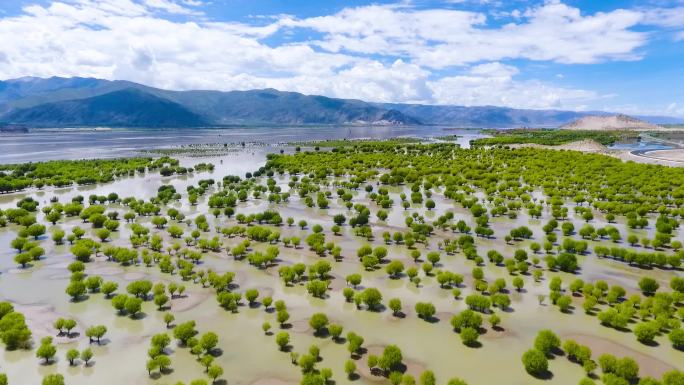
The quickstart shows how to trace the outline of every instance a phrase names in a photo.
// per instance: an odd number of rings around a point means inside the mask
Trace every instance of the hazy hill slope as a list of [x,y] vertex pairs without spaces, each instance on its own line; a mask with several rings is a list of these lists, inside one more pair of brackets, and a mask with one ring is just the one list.
[[630,116],[619,114],[618,115],[600,116],[585,116],[571,123],[564,125],[560,128],[574,130],[652,130],[660,128],[656,125]]
[[[283,92],[271,89],[227,92],[198,90],[194,91],[169,91],[124,81],[109,81],[96,79],[76,78],[72,79],[54,78],[46,79],[27,78],[10,81],[0,82],[0,100],[5,100],[4,104],[0,102],[0,121],[11,123],[22,123],[34,126],[63,126],[70,120],[59,117],[50,122],[49,116],[39,112],[54,107],[44,105],[68,101],[72,109],[76,101],[104,95],[126,89],[135,89],[145,94],[173,102],[201,117],[203,125],[233,125],[278,124],[282,125],[313,124],[421,124],[418,120],[400,113],[357,100],[338,99],[321,96],[311,96],[293,92]],[[182,126],[183,119],[173,124],[174,111],[170,110],[166,122],[171,122],[173,126]],[[163,122],[152,122],[146,124],[138,118],[138,125],[152,127],[163,126]],[[143,111],[134,111],[133,106],[129,105],[129,112],[141,116],[145,116]],[[111,103],[104,106],[111,108],[115,107]],[[110,115],[115,116],[117,111],[111,111]],[[107,111],[101,111],[102,115],[106,115]],[[120,125],[118,121],[110,125]],[[39,119],[32,123],[31,118]]]
[[405,104],[381,104],[385,107],[395,109],[405,114],[416,117],[420,120],[432,124],[453,125],[461,127],[555,127],[586,115],[584,113],[571,111],[541,110],[529,110],[490,106],[479,106],[473,107],[453,106]]
[[145,89],[149,87],[126,81],[112,81],[90,78],[70,78],[52,77],[47,79],[30,77],[0,81],[0,116],[13,110],[32,107],[42,104],[60,101],[79,99],[96,96],[128,88]]
[[[206,90],[174,91],[159,89],[127,81],[113,81],[89,78],[24,78],[0,81],[0,124],[23,124],[34,127],[61,127],[75,125],[95,125],[112,126],[133,125],[141,127],[170,127],[206,125],[213,126],[242,125],[361,124],[374,125],[406,125],[425,124],[480,128],[557,127],[589,115],[605,116],[612,114],[601,112],[582,112],[551,110],[531,110],[489,106],[474,107],[384,103],[371,103],[359,100],[332,98],[270,89],[226,92]],[[684,119],[661,117],[644,117],[647,121],[655,123],[683,123]],[[115,92],[137,90],[136,99],[128,100]],[[72,117],[68,116],[67,111],[78,112]],[[120,96],[99,98],[109,94]],[[131,103],[137,99],[141,104]],[[127,119],[122,113],[131,115]]]
[[97,79],[85,78],[62,78],[56,77],[45,79],[28,77],[4,81],[0,81],[0,104],[2,104],[29,97],[52,94],[57,91],[66,89],[74,91],[98,87],[105,82]]
[[209,91],[189,91],[183,92],[155,91],[158,95],[162,95],[208,117],[217,124],[264,124],[268,123],[287,124],[332,124],[351,123],[384,124],[421,124],[418,120],[409,116],[370,104],[359,100],[339,99],[320,96],[311,96],[293,92],[284,92],[271,89],[223,92]]
[[184,127],[203,126],[207,124],[203,117],[174,102],[134,89],[126,89],[88,98],[47,103],[24,109],[15,110],[5,117],[6,120],[16,124],[26,124],[35,127],[94,126],[135,127]]

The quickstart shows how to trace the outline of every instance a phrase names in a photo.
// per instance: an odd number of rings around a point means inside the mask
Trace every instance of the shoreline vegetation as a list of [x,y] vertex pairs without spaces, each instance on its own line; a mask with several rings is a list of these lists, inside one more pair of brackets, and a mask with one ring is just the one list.
[[[592,130],[520,129],[518,130],[486,130],[482,132],[493,136],[489,138],[483,138],[471,140],[470,145],[475,148],[499,147],[508,148],[529,148],[578,151],[585,153],[603,154],[626,161],[667,166],[684,166],[684,141],[684,132],[678,131],[664,132],[660,131],[606,130],[602,131]],[[639,150],[626,150],[608,147],[616,144],[646,141],[668,146],[663,149]]]
[[[337,139],[302,141],[277,143],[255,142],[237,142],[194,144],[176,146],[169,148],[158,148],[141,150],[140,152],[144,154],[158,154],[166,156],[184,156],[193,158],[208,157],[214,157],[232,154],[248,149],[270,147],[291,147],[296,148],[309,147],[328,148],[359,145],[366,143],[372,143],[379,142],[398,145],[423,142],[428,140],[414,137],[398,137],[400,138],[378,139],[363,138],[353,139]],[[458,137],[454,135],[449,135],[442,137],[431,138],[431,140],[454,140]]]
[[401,145],[406,144],[423,143],[427,143],[439,141],[450,142],[455,141],[461,136],[457,135],[444,135],[442,136],[428,137],[424,138],[409,136],[384,139],[361,138],[347,139],[328,139],[274,143],[258,142],[235,142],[192,144],[176,146],[168,148],[157,148],[140,150],[141,153],[158,154],[170,156],[207,157],[219,156],[228,154],[238,152],[244,149],[270,147],[311,147],[328,148],[361,145],[367,143],[380,143]]
[[426,144],[424,143],[447,142],[453,142],[462,136],[456,135],[443,135],[441,136],[419,137],[410,136],[381,139],[366,138],[323,140],[289,142],[288,146],[315,147],[325,147],[327,148],[334,147],[359,146],[360,145],[380,143],[387,145]]
[[156,154],[166,156],[181,156],[194,158],[209,157],[214,157],[226,155],[238,152],[245,148],[262,147],[268,146],[264,143],[254,142],[242,142],[240,143],[219,143],[197,144],[187,144],[178,146],[163,148],[144,149],[139,151],[140,153],[147,154]]
[[550,146],[555,146],[583,140],[591,140],[605,146],[609,146],[621,141],[634,140],[639,140],[639,133],[634,131],[604,131],[549,129],[514,129],[512,130],[483,130],[483,133],[493,136],[489,138],[482,138],[471,141],[472,147],[491,146],[499,146],[515,144],[534,144]]
[[135,157],[131,158],[74,160],[60,160],[30,163],[0,165],[0,194],[22,191],[30,187],[41,189],[46,186],[59,187],[68,187],[74,185],[86,185],[107,183],[114,181],[116,177],[133,176],[148,172],[157,171],[164,176],[189,173],[195,171],[213,170],[214,166],[207,163],[197,164],[194,169],[180,166],[178,160],[168,157],[152,158]]
[[395,138],[390,138],[381,140],[368,138],[350,139],[331,139],[307,141],[289,142],[288,146],[305,147],[321,147],[328,148],[352,146],[356,146],[371,143],[381,143],[391,145],[395,144],[399,145],[419,143],[426,140],[414,137],[397,137]]

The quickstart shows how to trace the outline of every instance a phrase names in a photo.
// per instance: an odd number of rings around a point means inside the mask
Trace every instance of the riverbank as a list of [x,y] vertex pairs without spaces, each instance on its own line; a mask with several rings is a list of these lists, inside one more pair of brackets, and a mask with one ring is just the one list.
[[633,161],[641,163],[657,164],[667,166],[680,167],[684,166],[684,148],[676,148],[678,149],[664,150],[652,150],[645,151],[641,150],[631,151],[621,151],[617,153],[617,157],[625,161]]
[[561,150],[580,151],[580,152],[601,154],[615,157],[624,161],[633,161],[638,163],[655,164],[674,167],[680,167],[684,166],[684,148],[664,149],[659,149],[655,150],[649,149],[630,150],[616,149],[612,149],[592,140],[581,140],[560,145],[550,146],[552,145],[526,144],[514,144],[509,146],[512,148],[531,148]]
[[588,153],[600,153],[609,155],[610,151],[607,147],[593,140],[587,139],[589,140],[583,140],[557,145],[545,145],[528,143],[522,144],[514,144],[509,146],[512,148],[533,148],[544,149],[565,150],[578,151]]

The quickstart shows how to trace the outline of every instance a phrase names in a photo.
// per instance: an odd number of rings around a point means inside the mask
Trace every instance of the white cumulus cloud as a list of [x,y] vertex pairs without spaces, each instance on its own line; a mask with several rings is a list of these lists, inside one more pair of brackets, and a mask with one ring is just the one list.
[[[593,91],[557,85],[521,76],[519,68],[506,63],[507,59],[578,64],[615,60],[634,60],[641,56],[639,49],[646,44],[649,34],[632,28],[643,23],[654,23],[654,16],[642,10],[616,10],[604,13],[584,14],[578,9],[554,0],[513,12],[507,22],[493,22],[485,13],[450,9],[418,9],[407,3],[346,8],[334,14],[307,18],[279,15],[254,19],[254,24],[212,20],[201,11],[206,1],[194,0],[54,0],[45,5],[29,5],[18,15],[0,17],[0,79],[27,76],[85,76],[109,79],[125,79],[167,89],[216,89],[223,90],[269,88],[373,101],[476,105],[502,105],[514,107],[580,109],[602,96]],[[676,23],[677,17],[670,11],[671,23]]]
[[513,77],[517,72],[516,68],[495,62],[480,65],[471,69],[469,73],[463,75],[446,77],[427,83],[435,98],[441,104],[449,104],[470,106],[485,105],[507,106],[518,108],[543,109],[549,108],[566,109],[584,109],[584,102],[599,99],[600,95],[593,91],[552,86],[536,80],[528,81],[518,81]]
[[630,29],[638,24],[644,16],[640,12],[620,9],[610,12],[591,15],[582,15],[580,10],[557,1],[551,1],[526,10],[520,19],[498,27],[490,27],[487,23],[487,16],[481,13],[442,9],[420,10],[403,7],[374,5],[345,9],[334,15],[295,20],[289,19],[281,21],[284,26],[313,29],[324,34],[324,38],[315,43],[323,49],[334,52],[347,51],[357,53],[388,55],[402,55],[410,57],[418,64],[432,68],[441,68],[478,62],[518,58],[566,63],[593,63],[605,60],[635,59],[641,57],[634,51],[646,42],[647,34]]

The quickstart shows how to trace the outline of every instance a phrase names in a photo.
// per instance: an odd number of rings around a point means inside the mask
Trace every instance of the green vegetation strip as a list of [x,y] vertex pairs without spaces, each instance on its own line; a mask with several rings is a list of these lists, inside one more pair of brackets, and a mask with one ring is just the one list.
[[539,130],[527,129],[519,129],[515,130],[487,130],[482,132],[492,135],[494,137],[477,139],[470,142],[474,146],[494,146],[499,145],[522,144],[557,145],[583,140],[593,140],[603,145],[611,145],[622,140],[638,138],[638,133],[634,132],[616,131],[592,131],[543,129]]
[[340,139],[316,141],[294,142],[290,143],[290,145],[297,146],[313,147],[313,146],[330,148],[331,147],[342,147],[363,145],[366,144],[377,145],[381,144],[386,145],[400,145],[414,143],[420,143],[423,139],[411,137],[401,137],[399,138],[393,138],[384,140],[370,139]]
[[[162,175],[167,176],[175,174],[184,174],[194,170],[179,166],[178,160],[167,157],[155,159],[148,157],[138,157],[134,158],[77,160],[59,160],[43,162],[16,164],[0,165],[0,193],[6,193],[20,191],[30,187],[41,188],[45,186],[65,187],[75,184],[82,185],[111,182],[115,177],[130,176],[148,171],[159,170]],[[202,164],[195,168],[200,171],[214,169],[212,164]]]

